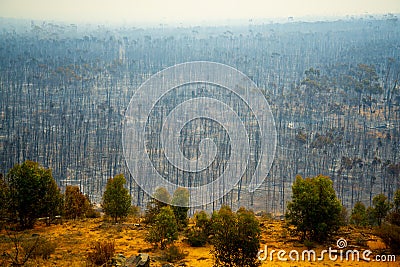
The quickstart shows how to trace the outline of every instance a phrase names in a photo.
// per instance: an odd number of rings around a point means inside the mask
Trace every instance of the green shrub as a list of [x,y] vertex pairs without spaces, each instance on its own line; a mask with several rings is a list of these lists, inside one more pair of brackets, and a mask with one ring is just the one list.
[[321,241],[325,240],[339,229],[343,222],[342,218],[342,206],[336,195],[332,181],[326,176],[319,175],[315,177],[303,179],[301,176],[297,176],[292,188],[292,201],[288,203],[286,217],[289,226],[294,226],[293,233],[299,236],[301,240]]
[[189,193],[188,189],[184,188],[177,188],[174,193],[171,202],[172,207],[177,223],[179,231],[180,230],[182,230],[186,228],[188,224],[188,219],[187,214],[189,210]]
[[8,187],[9,205],[10,214],[12,214],[15,220],[18,221],[21,229],[32,229],[38,217],[49,217],[48,223],[56,216],[61,214],[63,207],[63,203],[62,195],[58,186],[52,175],[51,169],[44,168],[37,163],[32,161],[25,161],[24,163],[14,165],[14,167],[10,169],[6,177]]
[[169,205],[165,207],[161,208],[160,212],[156,215],[154,223],[152,224],[146,237],[146,241],[156,245],[160,245],[160,249],[165,249],[167,245],[173,243],[178,237],[178,228],[174,214],[172,209]]
[[169,205],[171,201],[171,197],[169,193],[166,189],[162,187],[158,187],[153,194],[154,197],[147,203],[147,207],[146,207],[144,219],[144,223],[149,224],[153,224],[155,221],[156,216],[160,213],[161,208],[165,207]]
[[85,213],[86,218],[99,218],[101,217],[101,213],[100,212],[95,210],[94,208],[90,208],[86,213],[86,215]]
[[357,226],[365,226],[367,223],[367,219],[366,208],[364,204],[362,202],[358,201],[359,202],[356,202],[353,208],[350,219],[350,223]]
[[210,234],[211,222],[210,218],[206,212],[204,211],[199,211],[201,212],[197,212],[194,216],[195,225],[188,231],[187,236],[189,244],[193,247],[199,247],[203,246],[207,243],[209,234]]
[[216,267],[228,266],[233,267],[255,267],[260,265],[257,255],[260,247],[260,234],[261,232],[259,224],[253,212],[240,207],[236,214],[227,206],[223,206],[219,211],[214,213],[212,217],[212,232],[213,236],[212,241],[214,247],[211,252],[213,255],[215,260],[214,265]]
[[208,240],[208,236],[202,231],[199,229],[190,229],[187,235],[188,241],[191,247],[200,247],[205,246]]
[[391,209],[391,205],[389,201],[385,195],[383,194],[378,194],[380,195],[376,195],[373,199],[373,204],[374,208],[373,210],[375,217],[377,221],[378,226],[381,226],[383,220],[387,215],[390,209]]

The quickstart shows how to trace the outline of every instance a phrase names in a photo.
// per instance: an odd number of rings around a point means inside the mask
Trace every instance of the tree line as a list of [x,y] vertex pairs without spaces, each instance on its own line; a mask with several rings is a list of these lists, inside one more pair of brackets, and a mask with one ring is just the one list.
[[[25,161],[24,163],[16,165],[10,169],[6,176],[0,176],[0,195],[1,199],[0,214],[0,219],[3,227],[7,227],[16,226],[16,229],[28,229],[33,228],[37,220],[42,218],[46,220],[46,224],[48,225],[58,219],[76,219],[100,217],[100,213],[92,204],[88,196],[83,194],[78,186],[68,185],[63,194],[52,175],[51,170],[40,166],[37,162],[29,161]],[[128,191],[125,187],[126,181],[123,175],[118,175],[108,180],[102,199],[101,207],[105,214],[111,217],[116,223],[119,219],[127,216],[131,207],[131,198]]]

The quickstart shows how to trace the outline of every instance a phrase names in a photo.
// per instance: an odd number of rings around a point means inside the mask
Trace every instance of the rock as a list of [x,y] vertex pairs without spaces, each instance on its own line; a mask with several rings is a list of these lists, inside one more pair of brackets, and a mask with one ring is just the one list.
[[118,254],[112,258],[111,266],[116,267],[125,267],[126,265],[126,257],[122,254]]
[[136,258],[134,263],[137,264],[133,266],[140,267],[149,267],[150,265],[150,256],[148,254],[144,253],[140,253]]
[[136,262],[135,264],[136,256],[132,256],[130,257],[126,260],[126,267],[136,267]]

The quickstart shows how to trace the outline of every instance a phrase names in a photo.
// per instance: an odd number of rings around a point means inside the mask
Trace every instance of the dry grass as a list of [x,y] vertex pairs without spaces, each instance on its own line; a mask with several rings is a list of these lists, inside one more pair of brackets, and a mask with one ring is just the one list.
[[[120,224],[114,225],[98,218],[79,221],[66,221],[62,224],[48,226],[38,225],[32,230],[24,232],[28,235],[37,234],[55,242],[57,246],[55,251],[48,260],[37,259],[31,262],[31,266],[66,266],[70,267],[86,265],[87,256],[91,250],[91,246],[95,241],[108,239],[115,241],[115,252],[124,254],[127,258],[144,251],[148,253],[154,261],[151,266],[161,267],[163,263],[163,252],[154,248],[143,240],[147,231],[143,225],[137,226],[135,220],[128,220]],[[271,220],[262,220],[262,247],[267,244],[269,251],[283,249],[288,252],[293,249],[300,251],[306,248],[294,238],[291,238],[283,226],[283,222]],[[341,230],[340,237],[345,238],[350,248],[356,248],[361,251],[371,249],[375,253],[389,254],[381,240],[373,234],[372,229],[357,229],[346,227]],[[211,246],[193,248],[181,239],[175,243],[187,256],[178,263],[185,263],[189,267],[212,267],[213,260],[210,254]],[[400,256],[398,256],[397,263],[389,263],[341,261],[331,261],[327,258],[321,262],[279,262],[275,253],[273,266],[386,266],[399,266]],[[314,249],[318,252],[330,246],[336,250],[336,240],[318,246]],[[2,241],[0,247],[1,252],[11,244],[4,243],[5,232],[1,232]],[[261,266],[271,266],[271,262],[267,259]]]

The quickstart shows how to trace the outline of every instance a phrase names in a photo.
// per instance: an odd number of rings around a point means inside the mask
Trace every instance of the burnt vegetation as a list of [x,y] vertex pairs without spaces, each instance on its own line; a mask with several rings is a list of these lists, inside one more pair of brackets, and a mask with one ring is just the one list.
[[[122,151],[121,132],[125,109],[136,88],[154,73],[174,64],[195,60],[206,60],[220,62],[234,67],[248,75],[261,89],[271,105],[278,133],[278,147],[272,168],[263,186],[252,195],[239,183],[236,188],[216,205],[227,204],[235,208],[245,204],[274,213],[284,213],[294,178],[297,174],[307,177],[322,174],[331,176],[340,201],[349,208],[359,200],[371,206],[373,196],[382,192],[390,198],[398,187],[400,169],[399,148],[399,130],[400,94],[398,81],[399,75],[399,23],[396,17],[389,15],[381,18],[368,18],[327,22],[252,25],[232,27],[159,28],[147,29],[131,27],[109,28],[103,27],[93,28],[74,25],[7,20],[3,19],[0,46],[0,82],[0,172],[5,173],[16,164],[29,159],[51,169],[58,184],[63,188],[69,185],[78,185],[91,201],[99,203],[108,179],[122,172],[127,180],[129,192],[135,205],[144,207],[147,200],[146,194],[136,185],[125,164]],[[191,138],[183,138],[187,153],[191,153]],[[222,156],[228,157],[226,147],[220,145]],[[207,129],[208,133],[215,131],[216,137],[224,138],[217,130]],[[222,145],[229,140],[218,140]]]
[[[224,249],[237,250],[246,241],[252,241],[250,254],[237,256],[254,258],[259,244],[259,226],[252,211],[238,208],[245,206],[250,209],[276,215],[286,214],[300,241],[324,241],[346,223],[346,207],[349,222],[356,227],[373,227],[394,252],[399,252],[400,174],[400,23],[395,15],[322,22],[271,23],[259,25],[207,27],[152,28],[89,26],[57,23],[0,19],[0,179],[0,225],[3,229],[11,224],[23,229],[32,228],[40,217],[48,217],[48,224],[60,216],[71,220],[100,216],[94,205],[101,203],[105,213],[117,223],[128,217],[132,205],[146,209],[144,222],[149,229],[148,242],[165,250],[166,258],[177,259],[185,256],[174,244],[179,235],[185,235],[190,245],[196,247],[213,244],[218,266],[227,266]],[[214,61],[232,66],[250,77],[261,90],[271,107],[277,130],[278,144],[273,164],[262,186],[251,194],[242,183],[251,178],[251,171],[246,172],[233,190],[219,200],[199,208],[211,212],[205,213],[173,205],[190,197],[184,191],[170,192],[159,188],[157,199],[151,199],[135,182],[127,167],[123,156],[122,131],[125,110],[136,88],[155,73],[175,64],[190,61]],[[213,172],[200,177],[199,184],[221,173],[230,156],[231,141],[220,126],[194,120],[181,133],[182,152],[189,158],[195,158],[200,140],[205,137],[213,139],[219,149]],[[322,208],[327,215],[334,206],[335,216],[320,224],[318,230],[299,223],[296,215],[304,206],[295,196],[328,187],[334,202]],[[114,243],[94,243],[88,261],[94,264],[109,262],[114,251]],[[147,153],[165,175],[180,175],[169,167],[160,156],[160,144],[150,134]],[[35,239],[32,248],[23,246],[17,237],[10,237],[17,247],[15,254],[6,254],[17,265],[28,260],[21,251],[30,257],[43,240]],[[179,97],[190,98],[190,94],[185,91],[159,103],[160,113],[150,113],[154,118],[166,116],[165,112]],[[237,233],[242,221],[254,227],[253,240],[249,240]],[[255,118],[240,110],[240,105],[232,100],[246,124],[253,125]],[[210,87],[208,92],[195,92],[229,98],[228,94]],[[191,183],[192,176],[169,177],[186,185]],[[325,184],[317,185],[308,178],[304,180],[295,177],[320,177]],[[158,129],[163,121],[149,118],[151,128]],[[172,224],[160,240],[159,235],[166,221]],[[218,237],[229,234],[235,240],[227,244]],[[255,149],[249,162],[253,162],[261,151]],[[259,143],[258,136],[253,132],[251,142]],[[329,202],[320,194],[317,203]],[[244,266],[239,260],[228,266]],[[225,228],[225,222],[232,222],[232,228]],[[191,225],[187,216],[195,214]],[[257,261],[247,266],[258,266]]]

